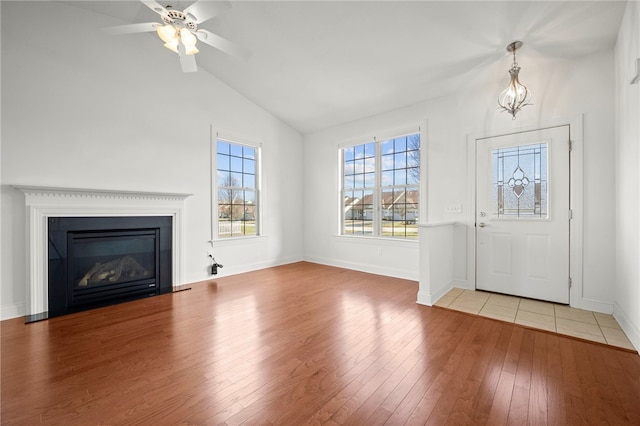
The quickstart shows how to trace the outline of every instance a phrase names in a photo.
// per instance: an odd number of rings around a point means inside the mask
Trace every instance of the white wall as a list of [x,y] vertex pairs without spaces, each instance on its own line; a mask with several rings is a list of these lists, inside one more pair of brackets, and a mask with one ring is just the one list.
[[262,144],[263,190],[264,237],[216,244],[214,254],[223,267],[219,276],[300,260],[302,256],[302,215],[293,213],[302,211],[302,136],[206,72],[187,74],[181,73],[177,56],[162,47],[152,35],[140,34],[115,39],[102,33],[99,28],[122,23],[111,18],[55,2],[1,2],[2,55],[1,226],[2,239],[0,319],[24,315],[25,281],[25,219],[23,194],[9,186],[15,184],[66,187],[193,193],[186,201],[185,224],[185,283],[207,279],[211,208],[210,193],[210,128]]
[[[508,83],[507,70],[511,63],[507,58],[497,65],[495,76],[473,78],[469,83],[462,85],[459,93],[350,123],[305,136],[305,258],[315,261],[417,279],[419,275],[418,245],[400,245],[396,248],[389,242],[383,256],[376,254],[381,240],[362,240],[343,242],[338,234],[338,144],[354,138],[372,136],[382,130],[396,128],[428,121],[427,130],[427,207],[429,223],[457,221],[469,226],[473,223],[471,199],[471,177],[467,167],[467,139],[468,135],[487,136],[526,126],[532,126],[561,121],[566,123],[584,113],[584,146],[580,148],[584,155],[584,209],[582,213],[584,224],[584,265],[582,291],[572,305],[611,312],[613,308],[612,278],[615,274],[613,209],[614,159],[613,127],[614,85],[613,50],[584,57],[544,59],[534,55],[518,58],[522,69],[520,78],[533,92],[533,105],[522,110],[515,121],[497,110],[497,95]],[[474,261],[466,257],[466,239],[460,244],[454,244],[457,250],[454,267],[453,281],[463,282],[467,279],[466,266]],[[448,213],[447,206],[462,204],[462,213]],[[473,282],[466,282],[466,286],[473,288]]]
[[628,2],[619,33],[615,51],[616,75],[616,143],[617,153],[615,162],[616,178],[616,270],[614,315],[636,348],[640,348],[640,173],[640,85],[629,85],[635,73],[635,60],[640,57],[640,2]]
[[[490,78],[473,77],[458,93],[308,135],[303,137],[207,73],[182,74],[176,59],[149,35],[128,36],[115,42],[97,28],[118,24],[113,19],[54,2],[1,2],[2,77],[1,205],[0,318],[22,315],[25,295],[25,225],[22,195],[9,185],[18,184],[194,193],[186,204],[186,282],[205,280],[210,222],[209,149],[211,128],[263,144],[265,238],[216,244],[215,257],[224,264],[223,275],[304,259],[417,280],[420,260],[417,242],[368,241],[338,237],[338,143],[427,122],[428,222],[458,221],[468,226],[473,222],[466,145],[468,135],[487,135],[521,126],[534,125],[584,114],[584,267],[581,302],[612,310],[614,302],[638,329],[638,275],[638,130],[632,126],[637,101],[628,90],[614,87],[614,51],[568,59],[519,56],[522,80],[534,92],[534,105],[525,108],[514,122],[496,110],[496,96],[506,83],[509,57],[494,66]],[[635,11],[627,12],[615,58],[637,55],[637,2],[630,2]],[[616,164],[614,152],[614,92],[630,112],[617,122],[622,127]],[[465,241],[463,232],[454,265],[454,279],[463,282],[467,279]],[[618,264],[618,286],[614,291],[611,277],[616,276],[615,249],[626,252]],[[631,197],[615,197],[614,184],[623,182],[620,191],[635,191]],[[447,205],[462,204],[462,213],[446,213]],[[618,232],[611,218],[616,208],[621,215]],[[628,53],[620,50],[635,43]]]

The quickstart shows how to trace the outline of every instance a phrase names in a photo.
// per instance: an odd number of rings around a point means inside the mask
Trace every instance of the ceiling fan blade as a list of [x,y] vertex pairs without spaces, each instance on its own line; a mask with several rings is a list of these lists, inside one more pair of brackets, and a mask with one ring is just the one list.
[[119,35],[137,33],[150,32],[154,32],[160,24],[153,22],[143,23],[132,24],[103,28],[103,31],[109,34],[114,35]]
[[186,55],[184,46],[180,43],[178,47],[180,62],[182,71],[186,73],[191,72],[197,72],[197,65],[195,55]]
[[166,13],[166,9],[154,0],[140,0],[142,3],[155,12],[159,14],[163,14]]
[[186,14],[191,15],[193,21],[197,24],[201,23],[218,15],[231,7],[231,3],[227,1],[209,1],[199,0],[182,11]]
[[251,52],[247,49],[219,36],[207,30],[202,29],[198,29],[195,34],[200,41],[224,52],[246,61],[250,58]]

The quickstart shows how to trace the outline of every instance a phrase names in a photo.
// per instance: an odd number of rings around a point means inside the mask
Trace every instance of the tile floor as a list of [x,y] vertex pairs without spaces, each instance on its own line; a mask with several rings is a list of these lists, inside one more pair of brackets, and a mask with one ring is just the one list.
[[436,302],[435,306],[447,308],[540,329],[633,350],[635,349],[612,315],[593,312],[552,303],[480,291],[466,290],[454,288]]

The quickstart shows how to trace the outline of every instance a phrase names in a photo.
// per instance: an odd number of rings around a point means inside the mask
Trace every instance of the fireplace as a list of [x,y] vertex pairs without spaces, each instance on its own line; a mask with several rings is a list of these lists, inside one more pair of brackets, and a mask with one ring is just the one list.
[[[49,267],[50,249],[48,231],[50,218],[98,218],[100,223],[107,224],[108,219],[124,220],[135,217],[163,217],[171,222],[170,239],[162,236],[162,230],[165,226],[152,226],[161,228],[160,241],[160,266],[152,268],[161,280],[156,284],[161,294],[165,292],[165,287],[172,287],[169,291],[185,290],[184,276],[184,220],[185,200],[192,194],[180,193],[98,189],[63,188],[17,185],[12,185],[13,188],[23,193],[27,219],[25,236],[28,256],[26,274],[26,303],[24,307],[25,319],[27,323],[38,321],[51,317],[49,302]],[[109,227],[93,231],[99,233],[109,229],[113,230],[122,227],[109,225]],[[102,259],[93,263],[105,263],[113,260]],[[163,248],[165,243],[171,247],[170,251]],[[70,297],[65,288],[64,300]],[[146,229],[149,225],[135,226]],[[168,281],[164,281],[165,275],[169,275]],[[144,235],[145,242],[143,246],[149,243]],[[85,287],[89,287],[89,278]],[[105,249],[99,245],[97,249]],[[130,261],[122,260],[125,264]]]
[[171,292],[172,288],[171,276],[172,218],[165,216],[137,217],[48,217],[48,303],[50,317]]

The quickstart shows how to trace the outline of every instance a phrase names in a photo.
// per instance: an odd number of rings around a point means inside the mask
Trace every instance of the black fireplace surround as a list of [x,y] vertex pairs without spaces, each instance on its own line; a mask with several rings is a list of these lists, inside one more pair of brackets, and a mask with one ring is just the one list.
[[53,317],[103,306],[171,292],[172,286],[172,216],[133,216],[129,217],[48,217],[48,316]]

